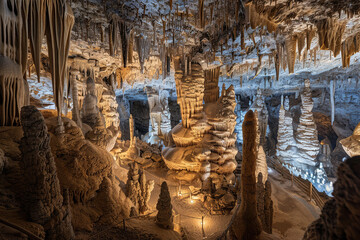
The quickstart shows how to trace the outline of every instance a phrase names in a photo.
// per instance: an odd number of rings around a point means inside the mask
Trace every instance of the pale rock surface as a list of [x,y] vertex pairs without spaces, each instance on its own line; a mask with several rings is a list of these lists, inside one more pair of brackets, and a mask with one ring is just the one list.
[[344,139],[340,140],[340,144],[341,143],[343,148],[347,154],[351,157],[358,156],[360,155],[360,122],[355,129],[352,135]]
[[204,86],[204,76],[200,65],[193,62],[191,65],[191,74],[186,77],[181,69],[178,69],[175,75],[176,79],[178,99],[182,117],[182,123],[179,124],[170,132],[176,146],[164,148],[162,153],[164,161],[168,168],[172,170],[172,177],[179,179],[180,176],[188,181],[191,181],[200,178],[203,183],[212,178],[214,183],[220,187],[222,180],[222,175],[225,175],[226,179],[235,181],[233,173],[237,165],[235,158],[237,151],[235,146],[236,138],[234,131],[236,123],[236,116],[234,112],[236,104],[234,88],[231,86],[227,89],[223,87],[221,95],[215,102],[209,102],[203,106]]
[[148,201],[150,200],[151,192],[154,187],[154,180],[147,181],[143,170],[139,168],[138,164],[136,162],[129,164],[128,179],[126,185],[127,190],[126,193],[127,197],[131,199],[135,207],[135,211],[139,214],[144,214],[148,209],[149,211],[149,206]]
[[293,161],[296,155],[297,151],[296,143],[294,138],[293,125],[293,120],[289,111],[289,97],[285,97],[284,104],[281,105],[279,113],[279,119],[278,130],[276,150],[276,155],[281,162],[289,163]]
[[298,163],[312,166],[316,166],[316,158],[319,152],[320,148],[318,138],[318,134],[312,111],[313,107],[313,100],[312,102],[310,83],[309,79],[305,79],[305,86],[301,94],[301,99],[302,103],[301,110],[300,122],[297,129],[296,139],[297,145],[299,152],[298,151],[299,156],[296,160]]
[[258,176],[260,172],[262,175],[262,182],[264,185],[268,178],[268,170],[266,158],[266,154],[265,153],[262,145],[259,145],[258,151],[258,155],[256,161],[255,176],[257,177],[257,181],[259,181]]
[[168,101],[169,94],[167,90],[158,90],[148,86],[146,91],[148,98],[150,117],[150,123],[148,136],[146,141],[151,144],[158,144],[163,143],[167,144],[166,140],[169,132],[171,131],[171,122]]
[[257,94],[255,99],[254,102],[249,109],[253,110],[254,112],[257,111],[258,125],[258,130],[260,134],[260,145],[264,146],[265,148],[268,124],[268,120],[269,116],[268,111],[265,104],[264,97],[262,90],[260,88],[257,90]]

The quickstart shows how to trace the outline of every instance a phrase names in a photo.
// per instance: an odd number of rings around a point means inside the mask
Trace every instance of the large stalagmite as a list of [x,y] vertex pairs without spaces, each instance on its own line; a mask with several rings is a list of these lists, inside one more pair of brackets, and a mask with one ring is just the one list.
[[175,63],[176,69],[175,79],[176,83],[178,100],[182,118],[182,122],[171,131],[171,135],[174,141],[175,146],[168,147],[163,150],[163,158],[168,168],[172,169],[171,173],[175,178],[190,181],[200,178],[205,187],[210,178],[218,186],[220,186],[224,176],[229,182],[235,180],[233,172],[236,168],[237,164],[235,160],[235,156],[237,152],[235,145],[236,137],[234,130],[236,123],[236,116],[234,112],[236,104],[234,87],[230,86],[227,90],[223,85],[221,96],[217,100],[203,105],[204,89],[204,76],[200,64],[195,63],[191,63],[191,75],[184,76],[180,66],[180,62]]
[[28,186],[24,195],[24,205],[30,219],[33,221],[43,225],[46,233],[47,239],[62,239],[66,240],[74,238],[74,234],[71,222],[71,215],[68,202],[64,201],[61,191],[59,181],[57,175],[55,162],[51,152],[50,143],[50,139],[44,119],[40,112],[33,106],[24,106],[21,112],[21,123],[25,134],[21,140],[20,147],[22,155],[22,164],[24,172],[24,183]]
[[230,229],[231,235],[237,239],[250,240],[257,240],[261,232],[261,224],[257,212],[256,189],[256,184],[255,169],[257,154],[257,148],[258,144],[256,140],[257,130],[256,118],[253,111],[249,110],[245,117],[243,125],[243,137],[244,141],[243,148],[243,155],[241,179],[241,203],[240,208]]
[[314,119],[312,111],[313,107],[313,103],[311,93],[310,83],[309,79],[305,79],[305,86],[303,91],[301,95],[301,99],[302,103],[301,110],[300,122],[297,129],[296,142],[297,140],[297,146],[299,150],[299,158],[297,158],[297,162],[301,164],[306,164],[312,166],[316,166],[316,158],[318,154],[320,149],[320,145],[319,145],[317,128]]
[[289,111],[289,99],[290,98],[286,97],[283,104],[281,106],[279,112],[279,119],[278,132],[276,150],[276,155],[280,161],[287,163],[291,163],[293,161],[297,151],[296,144],[294,137],[293,126],[293,121],[291,115]]

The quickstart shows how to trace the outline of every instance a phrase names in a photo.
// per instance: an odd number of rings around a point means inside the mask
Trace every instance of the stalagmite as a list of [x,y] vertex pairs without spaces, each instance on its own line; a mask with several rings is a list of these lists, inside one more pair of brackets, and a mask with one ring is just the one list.
[[20,147],[22,155],[22,167],[24,171],[24,183],[28,186],[25,191],[24,196],[24,204],[28,215],[31,220],[44,226],[47,239],[74,239],[74,234],[71,222],[70,204],[63,201],[63,197],[60,192],[61,191],[59,181],[57,175],[55,162],[51,152],[50,143],[50,139],[44,119],[40,112],[33,106],[24,106],[21,111],[21,122],[23,129],[24,135],[21,140]]
[[301,164],[301,163],[306,164],[312,166],[316,166],[316,158],[319,152],[320,147],[319,145],[317,128],[314,119],[312,111],[313,107],[313,103],[311,94],[310,81],[309,79],[305,79],[305,87],[301,95],[301,99],[302,103],[300,121],[298,126],[296,138],[297,146],[299,150],[299,154],[300,156],[296,161]]
[[158,211],[156,218],[156,223],[161,227],[167,229],[173,229],[174,226],[173,221],[172,207],[170,194],[169,192],[167,183],[164,181],[161,186],[161,190],[158,201],[156,207]]
[[237,239],[250,240],[258,239],[261,232],[261,224],[257,213],[256,190],[256,184],[255,169],[257,154],[257,145],[256,138],[257,130],[256,117],[253,111],[249,110],[245,117],[243,125],[243,137],[244,141],[243,148],[243,155],[241,179],[241,202],[240,209],[235,218],[235,219],[230,228],[231,235]]
[[277,138],[276,153],[277,158],[282,162],[290,163],[294,160],[294,156],[296,156],[296,143],[294,138],[293,125],[293,120],[291,116],[290,110],[289,99],[290,98],[286,97],[283,104],[281,106],[279,112],[279,121]]
[[70,79],[70,83],[71,87],[73,104],[72,115],[72,119],[77,123],[80,128],[82,127],[82,124],[80,116],[79,106],[78,101],[78,92],[76,76],[75,74],[71,74]]

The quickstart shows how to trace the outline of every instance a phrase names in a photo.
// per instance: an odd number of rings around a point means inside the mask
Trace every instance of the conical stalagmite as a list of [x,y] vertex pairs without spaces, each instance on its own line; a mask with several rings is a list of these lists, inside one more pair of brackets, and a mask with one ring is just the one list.
[[243,125],[243,140],[244,138],[243,151],[242,169],[241,178],[241,203],[240,208],[230,229],[230,233],[235,239],[248,240],[257,240],[261,232],[261,224],[257,212],[256,189],[256,183],[255,170],[257,154],[257,148],[258,144],[256,140],[257,130],[256,118],[253,111],[249,110],[245,116],[245,119]]

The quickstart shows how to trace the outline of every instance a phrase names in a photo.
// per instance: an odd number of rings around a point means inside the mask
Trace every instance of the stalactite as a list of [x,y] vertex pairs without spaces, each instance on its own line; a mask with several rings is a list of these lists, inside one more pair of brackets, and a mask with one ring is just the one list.
[[206,27],[205,26],[205,21],[204,6],[204,0],[198,0],[198,15],[201,29],[202,28]]
[[128,53],[129,40],[130,30],[126,25],[124,21],[121,21],[119,24],[120,37],[121,37],[122,50],[123,64],[123,65],[125,69],[127,65],[128,55],[127,57]]
[[140,63],[141,73],[143,73],[144,63],[146,59],[148,59],[150,51],[150,45],[148,40],[147,37],[141,34],[135,37],[135,41]]
[[0,30],[1,28],[0,54],[0,126],[7,125],[7,126],[18,125],[19,121],[20,110],[22,106],[29,102],[28,87],[25,77],[26,77],[28,50],[28,25],[29,1],[23,0],[9,0],[0,2]]
[[128,60],[127,60],[130,65],[133,61],[133,53],[134,37],[134,30],[132,30],[131,29],[129,38],[128,51]]
[[289,74],[294,73],[294,69],[296,57],[296,50],[297,36],[293,35],[295,36],[288,36],[285,41],[285,43],[287,59]]
[[111,20],[109,26],[109,41],[110,55],[114,57],[117,52],[118,42],[117,36],[118,22],[116,17],[114,16]]
[[342,38],[343,35],[346,27],[346,23],[344,22],[337,22],[333,19],[332,18],[328,18],[326,19],[320,20],[317,24],[318,33],[319,37],[319,45],[322,51],[323,50],[327,50],[327,49],[331,50],[334,54],[334,56],[336,56],[340,53]]
[[42,40],[44,37],[45,32],[46,8],[46,1],[40,0],[35,0],[30,2],[29,7],[29,33],[30,47],[35,67],[38,78],[38,81],[40,81],[40,64],[41,52]]
[[311,47],[311,43],[313,38],[314,38],[316,34],[314,30],[312,29],[312,25],[309,30],[308,28],[306,31],[306,49],[309,51]]
[[205,104],[208,103],[217,101],[219,97],[219,89],[218,84],[220,72],[220,67],[218,67],[216,68],[204,71],[205,82],[204,85],[204,100]]
[[351,56],[360,51],[360,33],[358,33],[346,39],[342,44],[341,51],[342,61],[342,65],[344,68],[349,66],[350,64],[350,60]]
[[66,66],[69,49],[70,44],[71,32],[74,22],[74,16],[72,12],[71,7],[67,5],[65,0],[60,0],[56,1],[48,0],[47,3],[47,17],[46,32],[49,56],[49,61],[51,72],[54,97],[55,104],[58,111],[58,116],[61,116],[62,103],[63,99],[63,89],[65,84],[66,76],[65,77],[66,70]]
[[301,61],[301,57],[302,55],[301,53],[304,48],[305,44],[306,35],[302,34],[299,34],[298,37],[298,42],[297,40],[298,46],[298,53],[299,61]]

